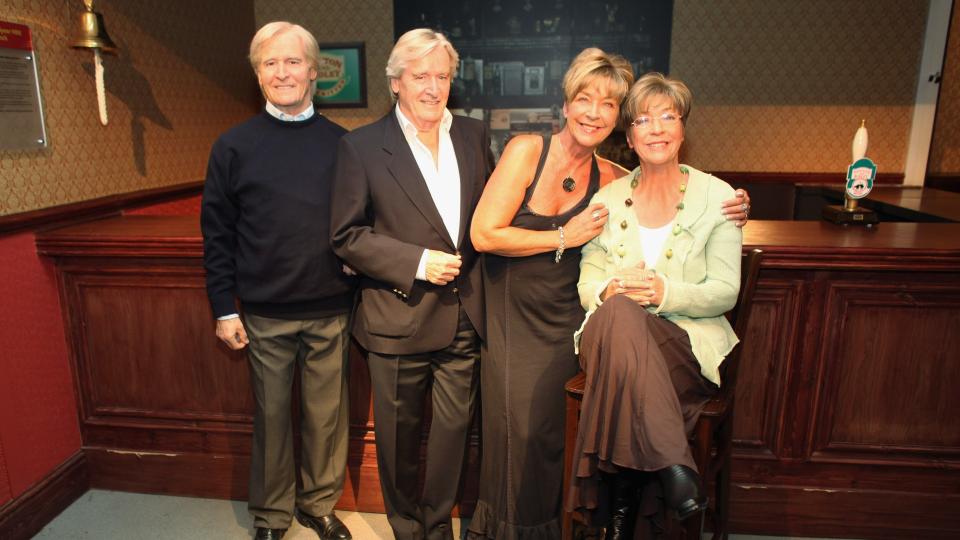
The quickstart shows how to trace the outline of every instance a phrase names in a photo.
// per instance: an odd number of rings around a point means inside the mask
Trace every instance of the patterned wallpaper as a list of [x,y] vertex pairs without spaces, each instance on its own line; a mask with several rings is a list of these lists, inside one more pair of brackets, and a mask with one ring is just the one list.
[[671,58],[671,73],[686,81],[694,94],[694,108],[688,124],[686,161],[708,170],[802,172],[829,172],[845,170],[850,161],[850,144],[861,119],[866,119],[870,140],[868,154],[883,172],[903,172],[926,21],[926,1],[874,0],[867,2],[840,0],[806,0],[802,2],[772,2],[768,0],[729,0],[706,3],[696,0],[675,0]]
[[0,19],[30,26],[33,35],[50,144],[45,150],[0,151],[0,215],[12,214],[105,196],[203,179],[209,148],[218,134],[255,111],[258,90],[244,55],[254,28],[253,0],[233,1],[229,10],[219,0],[191,0],[188,15],[182,2],[157,2],[149,0],[104,0],[96,2],[96,9],[104,15],[107,30],[120,49],[119,55],[104,57],[109,126],[99,125],[92,67],[92,53],[68,47],[84,4],[79,0],[4,0],[0,5]]
[[937,113],[928,165],[928,171],[933,174],[946,174],[955,175],[960,174],[960,4],[955,0],[951,20],[940,90]]
[[[670,70],[689,83],[694,92],[696,106],[689,125],[684,159],[708,170],[743,171],[828,172],[844,170],[850,160],[850,142],[861,119],[866,119],[871,141],[869,154],[885,173],[903,171],[917,75],[926,20],[926,2],[901,0],[772,2],[765,0],[729,0],[707,3],[700,0],[675,0]],[[383,67],[392,44],[392,0],[325,0],[322,11],[311,0],[255,0],[257,26],[279,18],[301,23],[323,41],[366,41],[369,109],[326,110],[327,114],[350,129],[379,118],[391,105],[384,87]]]
[[[102,0],[96,3],[122,53],[105,61],[110,125],[102,128],[97,121],[91,54],[67,46],[82,7],[80,0],[4,0],[0,5],[0,19],[30,25],[34,35],[51,147],[41,151],[0,151],[0,216],[121,193],[202,179],[210,143],[226,128],[248,117],[261,103],[244,54],[254,30],[264,23],[282,18],[303,24],[322,42],[362,41],[366,43],[369,106],[365,109],[328,109],[323,112],[349,129],[376,120],[391,107],[382,69],[393,42],[393,0],[241,0],[225,10],[219,0],[193,0],[186,18],[181,3],[144,0]],[[800,2],[675,0],[671,71],[691,84],[696,104],[690,120],[684,159],[705,170],[807,172],[841,171],[849,161],[849,144],[861,118],[866,118],[871,140],[869,153],[885,173],[903,171],[926,14],[926,2],[893,0],[807,0]],[[955,9],[940,101],[940,113],[931,154],[931,172],[960,172],[960,23]]]
[[301,25],[312,33],[320,43],[356,41],[365,41],[368,103],[368,107],[364,109],[325,109],[321,111],[332,120],[351,130],[381,118],[392,106],[384,72],[386,62],[393,45],[393,0],[325,0],[321,2],[313,0],[255,0],[255,16],[257,28],[274,20],[287,20]]

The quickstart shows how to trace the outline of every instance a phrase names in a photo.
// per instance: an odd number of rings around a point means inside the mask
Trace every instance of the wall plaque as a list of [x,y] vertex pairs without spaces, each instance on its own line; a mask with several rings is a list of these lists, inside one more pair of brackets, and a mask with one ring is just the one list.
[[27,26],[8,22],[0,21],[0,150],[45,148],[47,144],[47,140],[40,97],[40,90],[30,30]]

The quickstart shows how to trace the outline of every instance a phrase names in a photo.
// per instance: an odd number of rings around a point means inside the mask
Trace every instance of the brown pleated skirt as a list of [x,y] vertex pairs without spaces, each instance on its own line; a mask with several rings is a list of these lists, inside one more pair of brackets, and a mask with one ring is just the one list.
[[[605,486],[600,472],[616,473],[625,469],[637,471],[656,471],[672,465],[685,465],[696,470],[688,442],[700,412],[718,388],[702,376],[687,333],[676,325],[651,313],[627,297],[618,295],[605,302],[591,317],[581,337],[580,360],[586,379],[574,456],[573,475],[566,503],[567,510],[578,510],[591,524],[600,525],[607,519]],[[637,538],[654,537],[661,528],[663,516],[662,495],[655,475],[637,474],[643,483],[637,527]]]

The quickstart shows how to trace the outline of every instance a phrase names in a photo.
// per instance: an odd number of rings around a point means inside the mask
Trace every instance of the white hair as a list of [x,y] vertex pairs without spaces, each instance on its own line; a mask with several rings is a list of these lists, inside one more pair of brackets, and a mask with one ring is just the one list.
[[459,60],[459,55],[450,42],[443,34],[427,28],[417,28],[404,33],[398,40],[392,50],[388,59],[385,70],[387,78],[388,88],[391,88],[391,94],[395,101],[397,97],[390,86],[391,80],[400,78],[404,70],[410,62],[426,56],[432,52],[437,46],[443,47],[447,52],[450,58],[451,68],[451,76],[456,72]]
[[305,58],[308,64],[316,70],[320,68],[319,62],[320,54],[318,43],[313,35],[302,26],[285,21],[275,21],[266,24],[257,31],[250,44],[249,60],[253,69],[257,73],[261,59],[261,51],[266,42],[285,33],[291,33],[299,38],[303,46]]

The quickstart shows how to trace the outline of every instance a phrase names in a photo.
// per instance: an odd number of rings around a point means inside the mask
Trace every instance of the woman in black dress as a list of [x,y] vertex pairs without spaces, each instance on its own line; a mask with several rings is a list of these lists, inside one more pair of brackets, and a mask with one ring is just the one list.
[[485,254],[485,280],[488,337],[482,350],[481,377],[483,439],[480,496],[467,538],[559,539],[563,451],[563,383],[578,371],[572,336],[583,320],[576,287],[579,270],[579,248],[602,230],[608,212],[599,205],[588,206],[588,202],[601,185],[626,173],[618,166],[595,155],[594,150],[617,125],[620,102],[633,81],[632,67],[624,58],[588,48],[574,60],[564,79],[564,129],[551,137],[521,134],[510,141],[480,200],[471,228],[473,244]]

